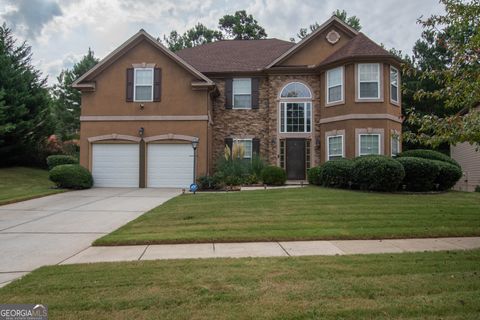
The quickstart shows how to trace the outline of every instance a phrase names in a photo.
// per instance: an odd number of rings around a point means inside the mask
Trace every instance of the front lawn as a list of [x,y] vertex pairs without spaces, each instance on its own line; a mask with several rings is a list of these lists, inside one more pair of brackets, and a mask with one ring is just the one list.
[[110,234],[96,241],[95,245],[209,242],[301,240],[316,239],[362,239],[461,236],[469,236],[480,235],[480,193],[471,193],[451,192],[439,194],[394,194],[372,193],[313,187],[306,188],[189,195],[179,196],[154,209]]
[[48,178],[48,171],[36,168],[18,167],[13,167],[9,168],[0,168],[0,205],[39,197],[64,191],[60,189],[53,189],[54,185]]
[[321,257],[187,260],[149,261],[56,266],[44,267],[5,287],[0,289],[0,301],[5,304],[25,302],[47,304],[51,319],[478,319],[480,312],[480,251],[469,251]]

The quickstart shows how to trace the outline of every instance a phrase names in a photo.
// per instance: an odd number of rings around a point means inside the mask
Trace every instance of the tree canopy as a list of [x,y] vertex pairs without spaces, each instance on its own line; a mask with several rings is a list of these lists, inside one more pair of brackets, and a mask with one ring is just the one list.
[[[332,16],[333,14],[346,23],[351,27],[356,30],[359,31],[361,30],[360,19],[355,16],[351,16],[349,17],[346,11],[337,9],[336,11],[332,12]],[[312,23],[308,28],[301,28],[297,34],[296,36],[301,40],[307,36],[312,32],[319,28],[320,25],[316,21],[313,25]],[[293,43],[296,40],[293,38],[290,39]]]

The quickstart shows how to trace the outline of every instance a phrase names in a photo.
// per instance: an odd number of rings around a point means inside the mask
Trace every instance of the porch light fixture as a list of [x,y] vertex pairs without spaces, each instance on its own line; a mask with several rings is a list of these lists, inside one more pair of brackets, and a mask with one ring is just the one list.
[[145,131],[144,127],[140,127],[138,133],[140,137],[143,137],[144,135],[144,131]]
[[198,138],[192,141],[192,147],[195,151],[197,149],[199,141],[198,142]]

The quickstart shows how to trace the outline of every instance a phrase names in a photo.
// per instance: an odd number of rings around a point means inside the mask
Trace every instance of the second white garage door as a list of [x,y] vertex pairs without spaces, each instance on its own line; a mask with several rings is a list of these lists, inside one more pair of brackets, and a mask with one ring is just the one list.
[[191,144],[149,144],[147,150],[147,187],[165,187],[188,188],[193,181],[193,168],[194,152]]

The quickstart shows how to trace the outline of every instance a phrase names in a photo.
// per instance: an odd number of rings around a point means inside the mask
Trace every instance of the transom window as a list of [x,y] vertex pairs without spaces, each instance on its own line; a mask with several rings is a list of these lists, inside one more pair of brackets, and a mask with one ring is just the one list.
[[358,64],[358,89],[359,99],[380,99],[380,64],[376,63],[365,63],[363,64]]
[[240,79],[233,79],[232,83],[233,99],[233,109],[251,109],[251,78],[242,78]]
[[343,67],[339,67],[331,70],[328,70],[326,74],[327,78],[327,103],[339,102],[343,100]]
[[281,102],[280,105],[281,111],[281,116],[280,131],[283,133],[300,132],[307,133],[311,132],[311,102]]
[[240,145],[242,146],[244,151],[244,155],[243,158],[246,159],[251,159],[252,157],[252,139],[234,139],[233,141],[233,145]]
[[153,89],[154,75],[153,68],[135,68],[134,73],[134,101],[145,102],[153,101]]
[[400,150],[400,138],[398,134],[394,133],[392,133],[391,138],[391,154],[392,156],[396,156],[399,154]]
[[398,69],[391,67],[390,70],[390,96],[392,101],[397,103],[400,101],[398,100],[399,94],[399,80],[398,82],[399,74]]
[[380,134],[360,134],[359,137],[359,155],[361,156],[363,155],[380,154]]
[[331,160],[340,159],[344,157],[343,150],[344,150],[343,145],[344,138],[343,135],[336,135],[334,136],[328,136],[328,140],[327,149],[328,147],[327,156],[327,160]]
[[306,98],[311,99],[312,96],[310,91],[307,86],[299,82],[292,82],[285,86],[281,92],[280,98]]

